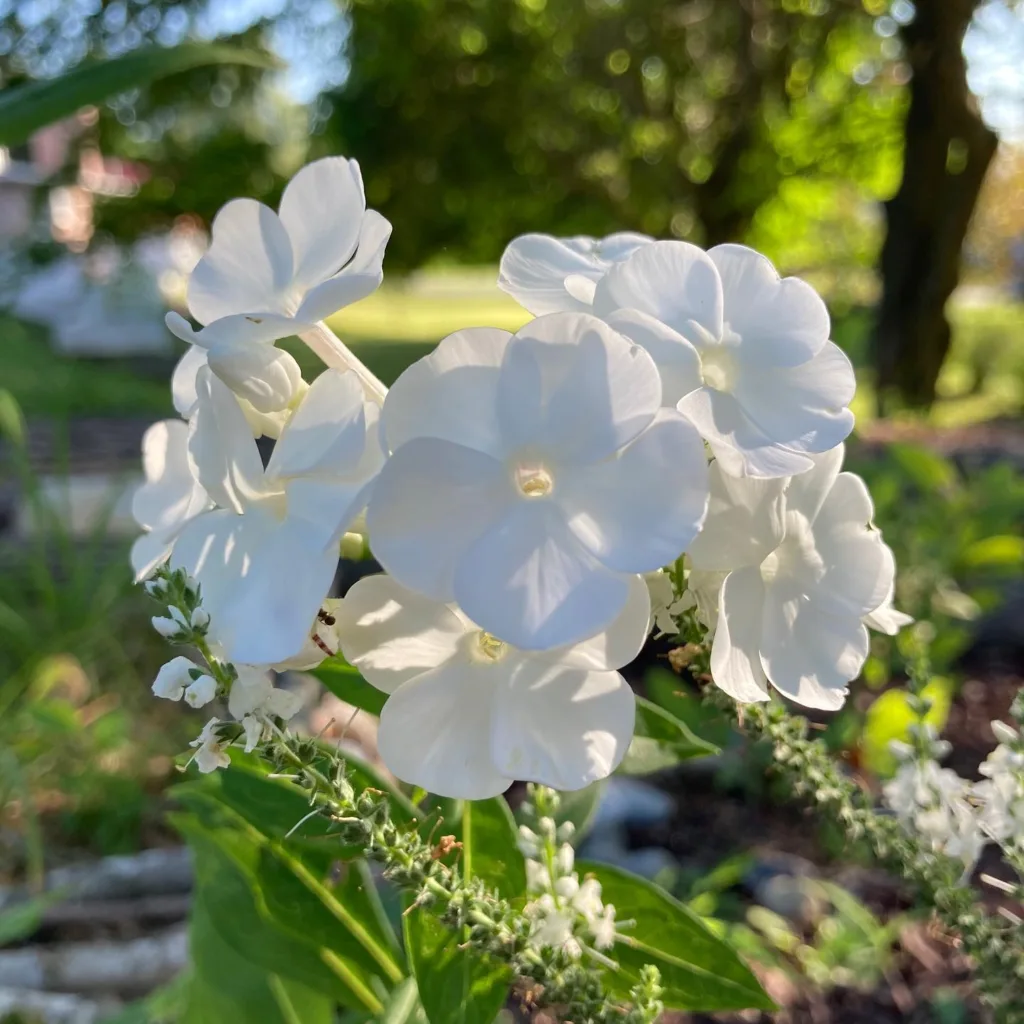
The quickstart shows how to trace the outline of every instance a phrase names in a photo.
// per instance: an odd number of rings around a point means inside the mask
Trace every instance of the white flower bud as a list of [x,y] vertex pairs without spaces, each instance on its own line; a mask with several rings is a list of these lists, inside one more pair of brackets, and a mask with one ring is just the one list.
[[572,846],[567,843],[563,843],[558,849],[556,853],[554,863],[556,872],[561,876],[567,876],[572,873],[574,865],[574,851]]
[[154,629],[162,636],[168,639],[173,639],[178,637],[182,631],[182,625],[174,619],[160,616],[156,616],[151,619],[151,623]]
[[518,832],[517,844],[521,852],[525,857],[533,859],[537,857],[540,848],[537,835],[529,828],[525,825],[520,825]]
[[208,627],[210,620],[209,614],[202,607],[197,607],[193,612],[190,618],[190,624],[193,629],[202,631]]
[[1009,745],[1015,744],[1020,739],[1017,731],[1007,724],[999,720],[992,720],[991,727],[997,741],[1002,744]]
[[155,599],[159,599],[165,595],[168,588],[165,580],[160,578],[150,580],[145,583],[144,588],[147,594]]
[[185,689],[191,682],[190,670],[194,669],[194,665],[187,657],[179,656],[171,660],[161,667],[152,686],[152,692],[157,696],[162,698],[176,701],[181,699]]
[[176,606],[170,606],[168,609],[169,617],[181,625],[180,626],[186,629],[189,628],[189,620],[184,611],[180,608]]
[[209,675],[203,674],[196,679],[185,689],[184,696],[185,702],[194,708],[202,707],[214,699],[217,693],[217,681]]
[[573,822],[567,820],[557,827],[556,838],[558,842],[565,843],[569,842],[575,834],[576,828]]

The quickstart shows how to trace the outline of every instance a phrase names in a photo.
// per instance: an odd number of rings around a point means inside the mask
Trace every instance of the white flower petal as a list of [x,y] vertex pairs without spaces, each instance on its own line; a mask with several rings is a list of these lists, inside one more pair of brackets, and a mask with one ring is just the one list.
[[625,607],[618,617],[603,631],[572,646],[556,648],[549,652],[537,652],[536,660],[546,659],[569,668],[600,672],[619,669],[633,661],[643,647],[649,632],[651,602],[648,584],[642,575],[629,576],[629,591]]
[[816,356],[804,364],[786,369],[767,368],[749,364],[743,365],[738,375],[733,393],[748,418],[765,434],[778,444],[802,452],[824,452],[839,445],[852,431],[854,418],[847,405],[854,395],[856,384],[853,368],[847,356],[831,342],[826,342]]
[[689,243],[678,241],[658,241],[637,249],[628,259],[611,268],[598,284],[594,300],[594,311],[603,316],[619,309],[632,308],[648,314],[684,335],[691,336],[690,322],[694,322],[715,339],[721,337],[723,321],[723,299],[721,282],[715,265],[704,251]]
[[266,472],[268,477],[277,479],[313,473],[336,475],[351,475],[361,460],[366,442],[366,419],[362,386],[354,373],[327,369],[315,380],[291,417],[272,453]]
[[492,751],[496,769],[508,777],[541,783],[563,791],[577,790],[612,773],[622,760],[632,737],[636,702],[632,690],[618,672],[588,672],[524,659],[516,667],[506,687],[498,688],[491,720]]
[[515,239],[505,248],[499,268],[498,286],[536,316],[563,311],[589,311],[589,303],[573,296],[566,288],[566,278],[577,277],[596,282],[607,268],[575,245],[571,239],[560,239],[544,234],[526,234]]
[[234,395],[209,368],[203,368],[197,378],[197,407],[190,424],[188,448],[194,474],[210,496],[220,506],[240,513],[248,502],[264,491],[263,466],[249,426]]
[[290,239],[294,263],[294,281],[302,289],[310,288],[336,273],[352,256],[356,247],[365,201],[358,162],[342,157],[328,157],[308,164],[298,171],[284,189],[279,207],[280,217]]
[[499,457],[504,454],[497,414],[497,380],[504,352],[512,336],[509,332],[490,328],[470,328],[450,334],[428,355],[415,362],[401,374],[389,391],[384,404],[382,422],[387,445],[393,452],[413,437],[437,437]]
[[373,553],[387,571],[404,585],[441,600],[453,600],[455,564],[478,538],[497,520],[514,496],[504,465],[488,455],[444,440],[418,437],[402,445],[387,461],[375,483],[367,514],[367,526]]
[[185,419],[190,418],[197,403],[196,380],[199,370],[207,364],[207,352],[199,346],[190,345],[176,365],[172,375],[171,384],[173,404],[176,412]]
[[146,482],[138,487],[132,497],[132,515],[139,524],[148,530],[163,531],[177,526],[204,509],[210,503],[205,492],[193,475],[188,456],[188,425],[180,420],[164,420],[151,425],[144,434],[142,441],[142,457]]
[[441,796],[463,799],[485,799],[503,793],[514,781],[502,775],[494,765],[491,753],[490,724],[496,686],[505,669],[505,661],[492,665],[474,665],[460,661],[453,661],[413,679],[398,688],[388,699],[382,711],[378,739],[378,751],[387,768],[401,780]]
[[891,636],[896,636],[903,627],[914,622],[913,617],[897,610],[893,607],[894,595],[894,579],[883,602],[873,611],[863,618],[864,624],[870,628]]
[[790,478],[785,484],[786,504],[787,511],[800,512],[810,523],[815,521],[825,500],[830,492],[841,469],[845,454],[845,446],[841,444],[827,452],[813,457],[811,468]]
[[272,677],[264,670],[244,665],[237,667],[238,677],[232,684],[228,699],[228,710],[236,720],[240,720],[263,708],[273,690]]
[[700,358],[694,346],[680,334],[647,314],[631,309],[621,309],[608,314],[605,319],[616,330],[646,350],[652,357],[658,369],[662,383],[662,405],[675,407],[682,397],[703,385]]
[[135,582],[139,582],[149,576],[157,566],[163,563],[170,555],[173,547],[174,539],[165,531],[156,531],[143,534],[134,541],[130,551],[130,563],[133,569]]
[[295,318],[306,321],[317,321],[325,319],[339,310],[368,296],[379,287],[383,279],[383,260],[392,229],[391,223],[374,210],[366,210],[362,219],[357,250],[352,260],[341,271],[311,288],[297,310]]
[[715,684],[736,700],[744,703],[767,701],[770,696],[759,652],[761,640],[764,588],[757,567],[746,567],[731,572],[723,582],[719,597],[719,614],[711,653],[711,671]]
[[537,452],[562,461],[591,462],[608,456],[636,437],[653,419],[661,403],[661,381],[652,359],[646,352],[596,318],[582,313],[554,313],[531,321],[515,335],[506,348],[498,381],[497,404],[503,439],[509,450],[520,448]]
[[608,571],[582,547],[567,527],[563,513],[549,501],[524,499],[515,504],[461,555],[455,575],[454,594],[462,610],[479,626],[501,639],[523,649],[540,650],[577,642],[607,627],[623,609],[630,593],[628,577]]
[[743,338],[744,358],[769,367],[791,367],[805,362],[819,352],[830,336],[830,319],[826,306],[815,290],[801,279],[790,277],[782,279],[768,259],[750,248],[734,244],[724,244],[710,249],[707,254],[718,269],[724,296],[724,318],[731,330]]
[[192,316],[204,325],[225,316],[263,311],[289,313],[281,304],[281,295],[290,283],[293,269],[291,245],[287,231],[275,211],[254,200],[242,197],[224,205],[213,220],[211,245],[192,272],[188,287],[188,305]]
[[762,623],[761,656],[763,666],[773,685],[791,699],[805,706],[826,710],[838,710],[845,702],[848,683],[857,677],[869,651],[868,631],[856,617],[834,617],[815,606],[814,602],[803,598],[780,601],[769,586],[767,590]]
[[365,481],[357,479],[347,480],[328,477],[309,476],[289,479],[284,486],[288,518],[306,531],[308,542],[313,545],[332,548],[336,551],[342,536],[366,505],[368,489]]
[[674,410],[660,410],[653,424],[618,454],[599,463],[565,468],[557,477],[553,498],[564,510],[571,530],[582,544],[606,567],[621,572],[637,573],[655,570],[675,560],[690,545],[703,521],[708,501],[708,472],[703,443],[694,427]]
[[773,478],[797,474],[809,469],[813,463],[808,456],[778,445],[746,417],[739,402],[731,395],[708,388],[702,388],[685,396],[679,403],[678,410],[693,423],[710,445],[723,470],[731,475]]
[[467,626],[447,605],[408,590],[387,575],[373,575],[359,580],[348,592],[335,613],[337,633],[344,657],[360,671],[369,683],[386,693],[392,693],[400,686],[425,672],[439,667],[457,655],[467,633]]
[[269,345],[277,340],[294,335],[311,325],[297,322],[294,318],[270,312],[254,312],[228,315],[211,322],[197,331],[184,317],[173,311],[166,314],[164,322],[173,335],[186,342],[208,350],[221,345],[232,346]]
[[778,546],[784,537],[786,504],[784,495],[787,479],[762,479],[732,476],[724,472],[717,460],[710,468],[710,498],[707,517],[700,533],[686,551],[694,569],[710,571],[730,571],[745,566],[757,566]]
[[302,382],[301,370],[295,359],[288,353],[269,344],[235,343],[218,343],[208,351],[208,366],[239,398],[249,402],[258,413],[267,414],[285,410],[293,400]]

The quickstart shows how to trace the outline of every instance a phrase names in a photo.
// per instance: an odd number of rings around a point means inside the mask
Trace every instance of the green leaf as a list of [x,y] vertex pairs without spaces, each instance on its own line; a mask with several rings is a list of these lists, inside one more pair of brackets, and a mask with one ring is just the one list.
[[200,887],[193,905],[189,939],[190,955],[194,969],[187,1005],[180,1024],[223,1024],[228,1021],[244,1021],[248,1024],[330,1024],[333,1017],[332,1001],[292,981],[286,981],[249,961],[224,941],[216,927],[213,914],[204,899],[204,892]]
[[52,890],[31,897],[23,902],[14,904],[0,912],[0,948],[30,937],[39,929],[45,912],[48,908],[62,901],[66,895],[65,890]]
[[410,976],[396,988],[379,1016],[377,1024],[429,1024],[419,998],[415,978]]
[[684,760],[719,753],[719,748],[695,735],[688,726],[665,709],[642,698],[636,697],[636,720],[633,740],[618,771],[625,774],[646,774],[675,765]]
[[486,959],[461,946],[461,938],[424,908],[417,908],[403,918],[407,956],[416,980],[420,1000],[430,1024],[492,1024],[506,999],[512,979],[511,971],[507,966]]
[[[421,907],[403,917],[407,955],[417,982],[421,1002],[432,1024],[491,1024],[506,999],[512,976],[508,967],[489,960],[462,946],[462,937],[445,926]],[[496,797],[485,801],[464,801],[459,833],[462,843],[462,869],[465,877],[478,877],[505,898],[513,899],[524,895],[526,887],[525,859],[518,847],[515,821],[504,798]]]
[[[864,766],[877,775],[883,777],[893,774],[898,762],[889,747],[893,741],[909,742],[911,727],[919,722],[920,716],[910,708],[910,694],[901,688],[882,692],[867,709],[861,740],[861,760]],[[921,696],[931,701],[931,707],[923,720],[941,734],[948,718],[951,706],[953,689],[951,681],[942,677],[934,677],[922,688]]]
[[702,921],[682,904],[656,885],[617,868],[580,861],[577,866],[580,873],[594,875],[602,885],[602,900],[615,906],[617,920],[634,920],[633,925],[624,931],[609,954],[620,965],[616,971],[608,970],[605,976],[606,984],[613,993],[623,996],[638,982],[643,965],[652,964],[660,970],[666,1006],[672,1009],[714,1011],[749,1009],[776,1009],[753,974],[730,945],[712,933]]
[[892,443],[888,450],[899,466],[921,491],[927,494],[939,493],[947,490],[954,485],[957,479],[957,471],[952,462],[941,455],[925,447],[903,443]]
[[502,897],[512,899],[523,895],[526,890],[526,873],[524,856],[518,848],[516,823],[506,802],[501,796],[486,800],[465,802],[461,824],[462,854],[462,868],[466,877],[479,877],[491,888],[497,890]]
[[995,535],[974,542],[967,547],[962,554],[962,561],[965,567],[971,568],[984,567],[1017,567],[1024,564],[1024,537],[1013,535]]
[[379,717],[388,695],[369,684],[354,667],[349,665],[340,655],[326,660],[310,673],[318,678],[333,695],[355,707]]
[[324,994],[344,1006],[377,1012],[381,1005],[371,983],[373,971],[329,953],[317,943],[315,937],[279,926],[268,907],[258,879],[243,863],[252,856],[241,833],[230,836],[230,830],[212,828],[201,813],[188,815],[172,814],[172,822],[187,838],[195,856],[198,887],[214,928],[223,942],[248,962],[268,972],[276,972]]
[[154,80],[199,66],[214,64],[237,64],[267,68],[275,66],[277,62],[266,53],[228,45],[205,43],[186,43],[172,48],[146,47],[107,61],[84,64],[57,78],[33,82],[4,90],[0,95],[0,145],[11,146],[24,141],[37,130],[74,113],[84,106],[99,103],[109,96],[134,88],[145,86]]

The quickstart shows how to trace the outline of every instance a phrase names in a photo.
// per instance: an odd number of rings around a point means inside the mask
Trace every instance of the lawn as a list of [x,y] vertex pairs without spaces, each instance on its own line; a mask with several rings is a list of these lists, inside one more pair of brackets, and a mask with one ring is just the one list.
[[[391,383],[410,362],[429,351],[442,337],[463,327],[485,325],[515,330],[529,317],[519,306],[495,287],[493,267],[417,274],[385,284],[376,294],[332,318],[331,326],[384,382]],[[0,315],[0,385],[13,391],[30,418],[171,414],[168,381],[173,359],[86,359],[63,357],[51,352],[43,330]],[[1007,303],[983,306],[953,304],[950,313],[954,328],[953,347],[939,383],[940,398],[928,418],[938,426],[956,425],[1020,413],[1024,406],[1024,306]],[[871,320],[869,311],[856,309],[835,318],[834,336],[859,366],[865,365]],[[874,396],[865,372],[853,407],[862,424],[874,418]],[[284,345],[297,356],[308,376],[316,373],[320,364],[304,346],[293,340]]]

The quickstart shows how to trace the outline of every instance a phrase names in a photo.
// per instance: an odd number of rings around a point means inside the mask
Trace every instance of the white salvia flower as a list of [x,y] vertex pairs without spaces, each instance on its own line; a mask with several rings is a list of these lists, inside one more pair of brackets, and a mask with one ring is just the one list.
[[227,744],[220,740],[217,730],[219,723],[218,718],[211,718],[204,727],[198,738],[189,745],[197,750],[193,757],[199,771],[204,774],[210,773],[219,768],[224,768],[230,766],[230,758],[227,752]]
[[180,636],[183,628],[181,623],[173,618],[161,616],[155,616],[151,618],[151,623],[154,629],[162,636],[168,639],[174,639]]
[[203,604],[211,617],[211,628],[228,661],[249,664],[273,664],[295,656],[308,641],[310,627],[332,583],[337,564],[337,543],[346,526],[365,505],[367,489],[384,459],[377,435],[378,407],[365,401],[355,375],[326,370],[313,384],[278,440],[266,469],[235,397],[207,368],[199,374],[199,404],[192,421],[189,450],[197,475],[219,507],[194,517],[178,535],[171,564],[187,569],[202,584]]
[[1005,723],[997,720],[990,724],[999,743],[978,770],[986,777],[974,786],[973,795],[981,804],[981,821],[986,834],[999,843],[1024,838],[1024,752],[1021,748],[1019,732]]
[[[146,532],[135,541],[131,553],[131,563],[137,580],[143,579],[169,556],[178,533],[189,520],[210,506],[209,498],[193,474],[188,459],[188,425],[177,420],[165,420],[154,424],[147,429],[142,440],[143,468],[146,480],[136,490],[132,499],[132,514],[136,521]],[[156,593],[156,580],[146,586],[152,596],[159,597],[166,588],[162,583]]]
[[803,472],[811,467],[810,454],[828,451],[843,441],[853,428],[853,416],[847,407],[855,392],[855,377],[849,358],[829,340],[830,322],[826,306],[811,286],[796,278],[781,279],[769,260],[749,248],[723,244],[707,252],[682,241],[660,241],[638,248],[627,260],[612,267],[596,284],[593,311],[650,352],[661,371],[664,403],[677,408],[695,424],[728,474],[772,478]]
[[599,950],[609,949],[614,945],[616,937],[615,922],[615,907],[608,903],[601,914],[591,919],[589,923],[594,945]]
[[211,245],[191,274],[188,289],[189,312],[206,329],[195,333],[182,318],[172,314],[167,323],[175,334],[208,350],[211,368],[231,386],[240,386],[245,397],[264,412],[279,408],[294,370],[288,360],[274,362],[272,341],[295,334],[300,335],[330,367],[365,370],[330,332],[317,330],[318,322],[375,291],[383,279],[382,262],[392,225],[376,211],[366,209],[362,179],[357,161],[332,156],[311,163],[299,171],[284,189],[278,213],[250,198],[235,199],[223,206],[213,221]]
[[238,675],[231,687],[228,699],[228,709],[234,718],[244,723],[249,716],[279,717],[286,720],[294,716],[301,708],[302,700],[300,694],[274,687],[270,673],[260,666],[236,665]]
[[[479,800],[501,793],[516,779],[536,781],[560,790],[575,790],[611,773],[622,760],[632,735],[636,702],[629,686],[615,669],[633,660],[645,641],[649,607],[646,587],[640,577],[632,577],[625,609],[606,631],[578,644],[544,652],[522,651],[481,630],[460,609],[409,591],[389,577],[381,575],[360,579],[347,594],[337,616],[343,654],[371,684],[390,695],[381,713],[378,746],[383,762],[398,778],[441,795]],[[520,848],[531,857],[540,845],[531,830],[520,829]]]
[[429,355],[405,371],[388,394],[383,413],[383,432],[392,454],[375,486],[366,518],[375,556],[401,584],[438,600],[456,603],[482,628],[523,649],[547,649],[580,640],[606,627],[623,610],[631,587],[630,574],[651,571],[675,559],[694,537],[705,513],[707,470],[703,445],[695,429],[678,413],[660,408],[661,383],[647,354],[591,315],[560,312],[535,319],[514,336],[496,329],[468,329],[449,336]]
[[152,691],[155,696],[174,701],[181,700],[186,687],[190,685],[192,681],[190,671],[196,667],[194,663],[184,656],[178,656],[169,661],[161,667],[152,686]]
[[505,249],[499,268],[498,286],[536,316],[563,311],[591,312],[596,284],[613,265],[624,260],[640,247],[653,241],[649,236],[622,231],[599,240],[588,236],[558,238],[543,234],[527,234],[514,239]]
[[245,738],[244,751],[249,754],[256,746],[262,738],[265,726],[263,721],[254,715],[245,715],[241,721]]
[[195,709],[204,706],[215,698],[217,694],[217,684],[215,679],[209,675],[203,674],[196,679],[185,689],[184,696],[185,702]]
[[718,617],[711,654],[712,679],[734,699],[744,702],[769,700],[768,683],[801,705],[832,710],[842,707],[849,682],[856,678],[868,654],[868,634],[863,619],[880,606],[891,590],[895,568],[892,554],[871,524],[873,509],[868,491],[858,476],[840,470],[844,452],[842,446],[816,459],[813,469],[788,481],[730,477],[714,462],[711,472],[711,498],[706,526],[688,551],[693,570],[726,573],[718,594]]
[[572,958],[577,959],[582,955],[582,948],[574,933],[578,917],[571,906],[561,906],[550,893],[545,893],[536,899],[527,903],[522,912],[532,920],[529,942],[537,949],[547,948],[562,949]]

